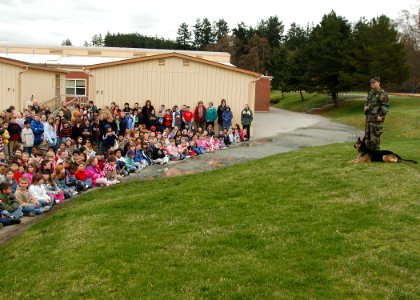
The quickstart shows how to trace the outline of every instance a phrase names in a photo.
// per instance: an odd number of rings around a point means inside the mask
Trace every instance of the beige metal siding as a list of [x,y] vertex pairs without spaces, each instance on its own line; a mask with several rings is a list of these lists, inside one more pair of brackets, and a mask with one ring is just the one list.
[[17,66],[12,65],[3,63],[0,63],[0,110],[7,109],[10,105],[19,106],[18,102],[19,92],[19,84],[18,80],[19,76],[19,72],[23,70],[23,69]]
[[[56,91],[55,86],[56,80],[54,72],[49,72],[31,69],[26,72],[22,74],[22,94],[23,103],[25,103],[30,96],[34,95],[35,100],[42,102],[52,99],[56,96]],[[64,82],[61,79],[60,82]]]
[[209,101],[213,101],[216,108],[220,103],[221,99],[226,99],[228,104],[232,109],[234,116],[233,124],[240,123],[240,113],[245,103],[249,103],[253,109],[255,93],[255,77],[253,76],[220,68],[202,63],[191,61],[185,66],[182,58],[165,58],[165,64],[160,66],[158,60],[112,66],[91,70],[92,77],[90,79],[92,88],[89,97],[100,107],[113,101],[121,106],[125,102],[129,102],[132,106],[136,101],[143,105],[146,100],[150,99],[155,108],[159,108],[162,103],[167,107],[171,107],[176,104],[181,105],[185,104],[194,109],[198,100],[203,100],[206,106]]

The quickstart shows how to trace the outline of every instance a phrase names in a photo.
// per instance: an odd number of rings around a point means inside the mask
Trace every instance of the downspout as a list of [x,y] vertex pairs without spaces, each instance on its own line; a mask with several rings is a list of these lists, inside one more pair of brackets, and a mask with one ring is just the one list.
[[[95,87],[93,83],[94,81],[94,79],[91,83],[91,78],[93,79],[94,76],[95,75],[91,74],[89,69],[86,69],[86,67],[83,67],[82,69],[84,73],[88,75],[89,76],[87,84],[87,95],[88,101],[91,100],[90,98],[92,94],[91,91],[92,91],[92,87]],[[95,100],[96,102],[96,97]]]
[[22,110],[24,109],[22,101],[22,74],[27,71],[28,71],[29,67],[29,65],[25,65],[25,69],[24,70],[19,72],[18,85],[18,93],[19,107],[23,108],[22,109]]
[[[250,107],[253,113],[255,114],[255,100],[256,82],[259,81],[262,77],[263,79],[263,75],[260,75],[259,77],[254,80],[251,80],[249,86],[249,95],[248,104]],[[254,132],[254,122],[251,123],[250,131],[250,135],[253,136]],[[248,139],[250,138],[249,136]]]

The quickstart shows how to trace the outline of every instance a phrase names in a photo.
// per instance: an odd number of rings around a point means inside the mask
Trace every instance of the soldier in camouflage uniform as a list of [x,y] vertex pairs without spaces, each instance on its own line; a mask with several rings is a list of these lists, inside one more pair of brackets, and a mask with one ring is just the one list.
[[380,86],[380,77],[375,77],[370,80],[371,89],[368,94],[364,109],[366,117],[365,134],[365,140],[367,147],[371,150],[379,150],[380,142],[380,137],[382,133],[383,125],[384,120],[386,115],[389,110],[389,99],[388,95]]

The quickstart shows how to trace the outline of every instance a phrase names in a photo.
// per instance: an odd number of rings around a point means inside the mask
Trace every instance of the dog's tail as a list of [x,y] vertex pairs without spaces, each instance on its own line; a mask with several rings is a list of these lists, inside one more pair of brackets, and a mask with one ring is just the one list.
[[417,164],[417,161],[413,160],[411,160],[399,158],[398,162],[401,163],[399,162],[406,163],[410,163]]

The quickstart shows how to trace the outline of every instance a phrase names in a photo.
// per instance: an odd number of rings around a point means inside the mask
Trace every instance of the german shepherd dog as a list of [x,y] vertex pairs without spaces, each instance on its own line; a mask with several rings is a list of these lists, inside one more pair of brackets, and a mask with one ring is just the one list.
[[350,162],[385,162],[396,163],[407,162],[417,164],[417,161],[413,160],[407,160],[402,158],[398,155],[391,151],[387,150],[371,150],[366,146],[364,137],[361,141],[360,136],[354,146],[357,150],[358,157]]

